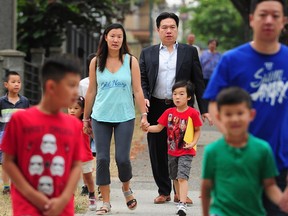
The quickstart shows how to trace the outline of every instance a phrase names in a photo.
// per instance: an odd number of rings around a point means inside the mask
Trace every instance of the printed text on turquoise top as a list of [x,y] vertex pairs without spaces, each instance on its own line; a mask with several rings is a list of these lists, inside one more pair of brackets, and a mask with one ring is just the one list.
[[101,83],[101,87],[99,87],[103,90],[105,89],[116,88],[124,88],[126,87],[126,83],[122,82],[118,80],[114,80],[112,81]]

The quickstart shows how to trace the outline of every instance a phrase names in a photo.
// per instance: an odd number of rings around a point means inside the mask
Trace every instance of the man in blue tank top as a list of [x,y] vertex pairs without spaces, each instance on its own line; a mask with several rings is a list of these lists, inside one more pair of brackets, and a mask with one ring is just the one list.
[[287,131],[288,125],[288,114],[287,110],[288,106],[288,47],[277,42],[281,31],[284,27],[285,21],[284,9],[286,6],[283,0],[252,0],[251,4],[250,19],[250,25],[253,31],[253,41],[231,50],[224,54],[220,62],[214,71],[203,97],[210,100],[209,108],[209,112],[212,116],[215,124],[222,130],[221,124],[216,119],[217,109],[215,101],[216,96],[221,89],[231,86],[240,86],[249,92],[253,101],[253,107],[258,111],[255,119],[250,126],[250,132],[256,136],[268,141],[273,151],[280,175],[276,178],[278,186],[284,191],[285,190],[283,198],[280,204],[282,211],[264,197],[263,201],[268,215],[288,215],[283,212],[288,210],[288,192],[287,183],[288,157],[288,135]]

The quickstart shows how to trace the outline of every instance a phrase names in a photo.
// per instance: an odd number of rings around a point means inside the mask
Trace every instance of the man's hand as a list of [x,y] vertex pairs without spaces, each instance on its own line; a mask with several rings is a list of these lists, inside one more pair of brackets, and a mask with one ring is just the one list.
[[149,112],[150,102],[148,99],[145,99],[146,109],[147,114]]
[[202,121],[205,122],[206,120],[207,119],[210,126],[214,125],[213,124],[212,118],[211,117],[209,113],[206,113],[202,114]]

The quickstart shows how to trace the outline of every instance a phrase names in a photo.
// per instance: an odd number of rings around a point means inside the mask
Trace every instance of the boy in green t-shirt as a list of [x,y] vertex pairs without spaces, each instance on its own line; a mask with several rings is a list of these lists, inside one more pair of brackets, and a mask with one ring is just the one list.
[[217,119],[223,124],[226,132],[223,137],[205,147],[203,161],[201,195],[202,202],[203,216],[213,215],[222,216],[226,216],[231,215],[236,216],[240,215],[261,216],[265,215],[265,211],[263,207],[262,200],[263,189],[271,201],[278,205],[282,196],[282,193],[275,183],[274,177],[278,174],[273,156],[272,151],[268,143],[248,133],[249,124],[254,118],[256,112],[252,108],[252,104],[250,96],[247,92],[238,87],[230,87],[221,91],[216,99],[218,111]]

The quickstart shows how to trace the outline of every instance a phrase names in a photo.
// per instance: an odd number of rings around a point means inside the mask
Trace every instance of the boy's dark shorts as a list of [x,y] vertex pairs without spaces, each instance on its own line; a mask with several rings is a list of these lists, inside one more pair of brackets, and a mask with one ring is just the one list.
[[188,180],[189,178],[191,167],[193,156],[191,155],[185,155],[177,157],[169,155],[168,156],[168,164],[169,174],[169,178],[173,180],[179,179],[183,179]]
[[0,164],[2,164],[2,151],[0,149]]

